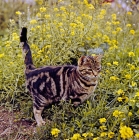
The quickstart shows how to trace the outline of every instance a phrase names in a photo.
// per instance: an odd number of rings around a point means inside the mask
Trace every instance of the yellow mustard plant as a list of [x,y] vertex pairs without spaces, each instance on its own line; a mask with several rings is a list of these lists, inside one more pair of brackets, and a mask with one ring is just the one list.
[[136,136],[135,137],[139,139],[139,133],[138,133],[134,135]]
[[107,130],[107,127],[104,125],[100,126],[99,128],[103,131]]
[[112,14],[112,16],[111,14],[112,20],[116,20],[117,18],[116,14]]
[[39,12],[35,15],[40,18],[41,16],[41,12],[40,14]]
[[112,139],[114,137],[115,133],[113,132],[108,132],[108,138]]
[[40,12],[43,12],[41,13],[46,12],[46,7],[40,7]]
[[37,22],[37,20],[33,19],[31,21],[30,19],[30,24],[36,24]]
[[134,35],[135,34],[135,30],[131,29],[133,30],[130,30],[130,34]]
[[60,132],[60,130],[56,128],[52,128],[51,132],[52,136],[57,137],[58,137],[58,135]]
[[124,92],[122,89],[120,89],[116,92],[119,96],[120,95],[122,94],[123,96]]
[[95,137],[95,138],[92,139],[94,140],[99,140],[99,137]]
[[113,61],[113,65],[119,66],[118,65],[120,64],[116,61]]
[[107,65],[107,66],[111,66],[112,64],[108,62]]
[[132,81],[131,84],[132,87],[134,87],[138,84],[136,82]]
[[126,139],[132,138],[133,136],[133,130],[129,127],[125,126],[121,126],[119,131],[121,136],[121,138]]
[[17,16],[18,15],[19,15],[23,14],[19,11],[16,11]]
[[106,137],[107,136],[107,132],[101,132],[100,135],[100,137]]
[[128,53],[129,58],[130,57],[134,57],[135,56],[134,51],[133,53],[132,51]]
[[130,117],[134,115],[133,114],[132,112],[128,112],[128,116]]
[[4,53],[2,53],[1,55],[0,53],[0,58],[4,57]]
[[122,97],[118,97],[117,100],[118,102],[122,102],[123,100],[123,98]]
[[86,138],[87,137],[93,137],[93,133],[89,132],[85,132],[87,133],[83,133],[82,136]]
[[14,41],[19,40],[19,35],[16,34],[18,33],[12,33],[12,40]]
[[37,4],[42,5],[43,4],[43,0],[35,0]]
[[133,25],[129,24],[126,24],[126,27],[131,27]]
[[131,79],[132,78],[130,74],[126,74],[125,77],[127,79]]
[[49,14],[45,14],[45,18],[48,19],[51,17]]
[[128,11],[127,14],[128,15],[132,15],[132,12]]
[[82,140],[81,135],[78,133],[74,134],[71,138],[71,140]]
[[119,79],[117,76],[111,76],[110,79],[111,81],[115,81]]
[[139,92],[136,92],[135,97],[139,97]]
[[113,112],[113,116],[117,118],[121,116],[121,115],[124,113],[118,110],[116,110]]
[[106,118],[100,118],[99,120],[100,124],[105,123],[107,121]]

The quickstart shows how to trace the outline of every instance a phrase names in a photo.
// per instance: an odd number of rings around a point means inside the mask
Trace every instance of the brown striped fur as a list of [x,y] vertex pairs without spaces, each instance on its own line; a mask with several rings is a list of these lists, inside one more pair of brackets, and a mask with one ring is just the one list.
[[77,106],[82,103],[90,97],[93,93],[96,87],[97,86],[99,73],[101,69],[101,55],[93,56],[95,57],[89,56],[82,56],[78,61],[78,66],[69,65],[61,66],[48,66],[40,68],[36,68],[33,64],[30,48],[27,42],[27,30],[24,26],[21,33],[20,40],[22,44],[24,57],[25,57],[25,61],[26,69],[25,68],[26,84],[27,88],[31,94],[33,99],[33,110],[36,121],[38,126],[40,126],[45,123],[42,118],[41,114],[44,108],[45,107],[55,103],[57,103],[61,100],[67,101],[70,100],[76,106]]

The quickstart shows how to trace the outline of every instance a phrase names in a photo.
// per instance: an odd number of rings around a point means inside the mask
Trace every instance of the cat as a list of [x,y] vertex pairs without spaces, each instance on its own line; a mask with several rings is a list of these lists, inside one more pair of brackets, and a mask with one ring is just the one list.
[[102,55],[90,56],[81,56],[78,61],[78,65],[76,66],[72,65],[54,66],[47,66],[39,68],[36,68],[33,64],[32,56],[31,52],[30,47],[28,44],[27,37],[27,28],[23,26],[20,37],[20,41],[22,46],[22,50],[25,58],[24,57],[25,69],[25,74],[26,84],[27,88],[31,94],[33,99],[33,110],[34,116],[38,126],[44,125],[45,121],[43,120],[41,115],[44,108],[63,100],[64,101],[71,101],[71,102],[74,106],[78,106],[79,105],[89,98],[93,93],[97,85],[98,81],[99,74],[101,70],[101,63]]

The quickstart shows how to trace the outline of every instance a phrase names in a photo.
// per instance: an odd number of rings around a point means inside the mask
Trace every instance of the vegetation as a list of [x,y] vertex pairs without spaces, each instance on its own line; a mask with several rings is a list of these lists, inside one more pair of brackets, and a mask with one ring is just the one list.
[[[37,5],[34,5],[34,11],[28,10],[27,15],[20,11],[16,11],[15,15],[18,20],[18,27],[14,19],[10,21],[9,34],[1,38],[0,45],[0,103],[11,110],[19,110],[20,114],[17,116],[17,120],[21,118],[27,118],[33,120],[32,105],[31,95],[26,90],[24,76],[24,68],[22,52],[19,46],[19,36],[21,27],[26,26],[28,29],[28,38],[31,48],[34,62],[37,67],[47,65],[52,65],[75,64],[75,61],[82,55],[95,55],[96,51],[93,50],[96,48],[107,48],[104,53],[102,64],[102,70],[98,86],[94,96],[92,97],[78,108],[73,108],[70,103],[61,103],[57,106],[52,106],[52,108],[48,109],[43,113],[44,117],[52,121],[52,123],[37,129],[35,134],[26,134],[28,139],[41,139],[82,140],[91,140],[89,139],[97,140],[108,139],[119,140],[126,139],[135,140],[139,139],[139,130],[138,126],[139,114],[139,42],[139,27],[134,21],[136,18],[138,13],[135,11],[127,11],[123,10],[118,12],[112,8],[110,3],[103,3],[95,1],[95,3],[91,4],[86,0],[82,1],[80,0],[73,2],[68,1],[64,2],[61,0],[56,4],[51,5],[45,1],[41,0],[36,0]],[[14,133],[11,137],[15,137]]]

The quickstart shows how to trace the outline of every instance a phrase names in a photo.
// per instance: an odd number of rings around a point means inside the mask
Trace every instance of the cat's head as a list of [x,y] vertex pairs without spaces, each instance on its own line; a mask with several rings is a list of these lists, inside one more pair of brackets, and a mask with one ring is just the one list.
[[95,56],[82,56],[78,61],[78,68],[77,68],[79,73],[85,78],[89,80],[97,79],[98,76],[101,70],[101,61],[102,55],[97,55]]

